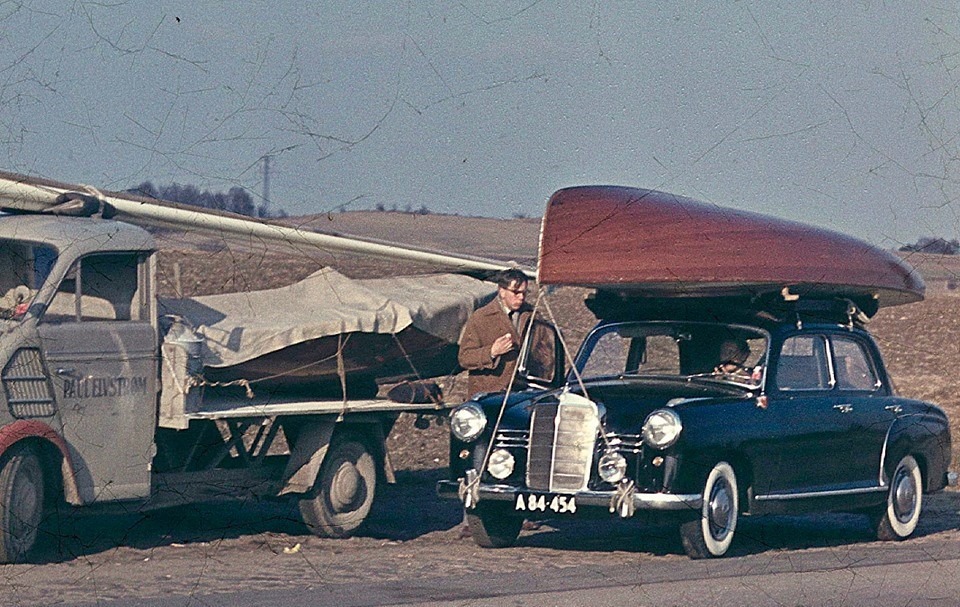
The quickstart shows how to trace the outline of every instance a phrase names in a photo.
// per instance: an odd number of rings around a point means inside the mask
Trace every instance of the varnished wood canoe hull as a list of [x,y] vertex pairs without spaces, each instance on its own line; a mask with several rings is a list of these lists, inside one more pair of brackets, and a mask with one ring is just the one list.
[[561,189],[551,197],[542,224],[538,279],[543,285],[564,284],[667,297],[688,296],[764,295],[788,288],[793,294],[871,299],[882,306],[922,300],[925,288],[918,273],[892,253],[841,233],[768,216],[713,205],[659,191],[613,186],[586,186]]

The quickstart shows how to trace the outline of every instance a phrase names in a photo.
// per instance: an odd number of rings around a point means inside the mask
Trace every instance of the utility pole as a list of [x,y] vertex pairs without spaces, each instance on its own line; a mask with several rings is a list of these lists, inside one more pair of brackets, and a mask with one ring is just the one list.
[[270,195],[269,191],[270,177],[270,163],[271,155],[267,154],[262,157],[263,163],[263,186],[262,199],[263,201],[261,215],[264,216],[269,216],[269,207]]

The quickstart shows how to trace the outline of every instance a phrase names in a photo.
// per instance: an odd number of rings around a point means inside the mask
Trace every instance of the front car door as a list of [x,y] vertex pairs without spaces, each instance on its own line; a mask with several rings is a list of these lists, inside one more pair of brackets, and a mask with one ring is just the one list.
[[850,429],[852,418],[841,414],[833,408],[835,380],[831,370],[829,343],[826,336],[820,333],[802,333],[785,338],[774,361],[768,411],[768,443],[766,451],[777,461],[771,468],[777,471],[766,487],[772,494],[791,493],[805,493],[835,487],[843,482],[842,470],[837,461],[838,451],[842,447]]
[[98,253],[78,259],[63,280],[40,320],[38,328],[47,365],[53,380],[62,433],[70,448],[81,497],[84,503],[146,497],[150,492],[150,467],[154,450],[153,438],[156,420],[157,368],[157,333],[151,322],[148,281],[150,265],[147,253]]

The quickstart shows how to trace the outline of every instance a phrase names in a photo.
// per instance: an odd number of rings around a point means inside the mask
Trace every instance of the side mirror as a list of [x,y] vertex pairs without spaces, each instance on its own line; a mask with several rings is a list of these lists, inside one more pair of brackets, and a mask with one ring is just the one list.
[[563,350],[556,327],[552,324],[542,320],[534,319],[531,324],[525,336],[518,365],[518,374],[530,385],[551,388],[559,387],[563,384],[565,377],[565,370]]

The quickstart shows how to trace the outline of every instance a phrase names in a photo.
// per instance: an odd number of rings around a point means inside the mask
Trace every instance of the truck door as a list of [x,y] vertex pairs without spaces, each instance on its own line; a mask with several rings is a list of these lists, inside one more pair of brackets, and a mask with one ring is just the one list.
[[150,269],[147,253],[100,253],[80,258],[67,274],[40,320],[38,328],[48,371],[52,376],[62,433],[70,448],[81,497],[85,503],[145,497],[150,494],[150,467],[154,450],[153,439],[156,420],[157,368],[157,333],[152,324],[148,275]]

